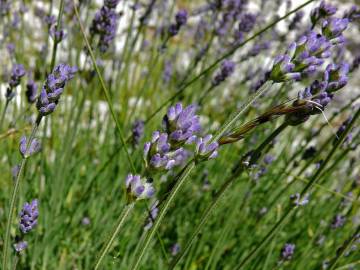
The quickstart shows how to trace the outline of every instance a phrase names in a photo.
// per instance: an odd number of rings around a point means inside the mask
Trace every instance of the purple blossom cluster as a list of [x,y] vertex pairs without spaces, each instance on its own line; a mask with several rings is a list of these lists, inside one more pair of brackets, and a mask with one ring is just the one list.
[[285,261],[291,260],[295,251],[295,244],[290,243],[286,243],[282,249],[281,252],[281,259]]
[[118,25],[118,21],[119,15],[117,14],[115,9],[119,1],[109,1],[104,1],[104,6],[102,6],[100,10],[97,11],[93,20],[90,28],[90,32],[92,37],[98,36],[98,47],[101,52],[105,53],[109,48],[116,35]]
[[41,145],[38,139],[35,138],[30,141],[29,145],[27,150],[28,138],[27,140],[26,136],[22,136],[21,140],[20,141],[19,150],[21,154],[24,158],[28,158],[28,157],[33,155],[37,153],[41,150]]
[[137,146],[139,144],[142,137],[144,133],[144,121],[140,120],[137,120],[133,123],[132,128],[132,141],[134,146]]
[[330,103],[333,97],[335,92],[342,88],[346,85],[348,81],[349,65],[346,63],[342,63],[339,65],[333,64],[329,64],[326,68],[324,72],[322,81],[315,80],[310,86],[299,92],[298,96],[298,100],[294,101],[294,107],[302,106],[302,110],[287,115],[287,120],[290,125],[296,125],[305,121],[312,115],[316,114],[320,114],[323,109]]
[[51,74],[49,74],[44,85],[43,86],[36,104],[38,111],[41,116],[46,116],[54,111],[59,101],[60,97],[64,90],[66,83],[72,79],[77,71],[77,67],[71,67],[66,64],[60,64],[56,66]]
[[227,77],[228,77],[234,72],[235,68],[235,64],[233,61],[229,60],[224,60],[221,65],[221,67],[219,71],[215,76],[212,81],[212,85],[215,86],[219,85],[221,82],[225,81]]
[[188,16],[188,12],[185,10],[180,10],[176,13],[175,18],[175,23],[171,24],[168,29],[168,32],[170,36],[174,36],[177,35],[183,25],[184,26],[187,22]]
[[274,61],[273,69],[269,73],[269,79],[275,82],[281,82],[291,80],[300,80],[301,78],[315,73],[318,68],[324,63],[324,59],[331,57],[331,49],[336,45],[343,44],[345,40],[342,34],[347,27],[350,20],[331,17],[323,21],[322,26],[322,34],[316,33],[315,31],[311,31],[304,35],[296,42],[290,44],[285,54],[277,56]]
[[155,190],[152,184],[153,183],[148,182],[147,179],[143,178],[142,179],[140,175],[136,175],[128,174],[125,181],[125,185],[127,189],[127,193],[129,197],[129,201],[131,201],[145,199],[151,198],[155,193]]
[[7,88],[6,97],[9,100],[13,98],[15,94],[13,91],[13,89],[17,87],[20,83],[21,82],[21,78],[25,76],[26,72],[24,66],[21,64],[14,64],[12,68],[12,69],[9,82],[9,87]]
[[314,26],[319,20],[324,19],[333,15],[337,12],[337,8],[331,4],[324,1],[322,1],[319,6],[313,9],[310,14],[311,22],[312,22]]
[[20,220],[19,224],[21,232],[25,234],[29,232],[34,229],[34,228],[37,224],[38,217],[39,213],[38,208],[38,200],[34,200],[30,203],[26,202],[23,207],[23,208],[20,213]]

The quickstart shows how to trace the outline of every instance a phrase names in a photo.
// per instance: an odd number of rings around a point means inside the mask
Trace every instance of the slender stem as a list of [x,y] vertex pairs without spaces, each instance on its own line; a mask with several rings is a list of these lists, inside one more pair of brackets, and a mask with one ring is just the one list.
[[11,196],[10,207],[7,220],[5,237],[3,255],[3,270],[7,270],[8,256],[8,250],[10,242],[10,235],[11,225],[15,210],[15,204],[19,190],[21,177],[28,158],[28,152],[31,142],[35,136],[36,133],[42,118],[42,116],[38,115],[38,116],[33,126],[33,127],[29,140],[27,140],[26,148],[24,156],[20,164],[18,173],[16,177],[15,182],[14,188]]
[[133,162],[126,146],[126,142],[124,138],[120,124],[118,118],[115,113],[109,91],[108,90],[106,86],[100,71],[96,62],[96,59],[93,52],[85,32],[85,30],[80,18],[78,10],[76,5],[76,1],[74,0],[73,1],[73,3],[75,14],[79,23],[80,29],[82,33],[85,43],[90,55],[95,70],[97,74],[106,99],[112,117],[115,122],[120,138],[123,147],[129,163],[132,171],[134,174],[136,170]]
[[144,243],[139,252],[139,254],[135,254],[136,261],[135,262],[130,269],[135,270],[139,269],[141,261],[147,249],[148,248],[153,237],[168,210],[176,195],[181,188],[184,184],[186,179],[187,179],[191,172],[195,167],[195,165],[194,161],[191,161],[184,169],[181,173],[178,180],[165,201],[163,206],[160,211],[158,216],[155,220],[153,225],[149,231],[144,241]]
[[232,126],[247,109],[263,94],[268,90],[270,89],[273,84],[273,81],[267,81],[258,91],[249,97],[246,101],[235,114],[231,117],[229,119],[227,122],[225,122],[215,135],[212,141],[216,141]]
[[[176,266],[186,254],[205,224],[208,220],[211,214],[217,206],[219,202],[220,202],[224,195],[231,185],[244,170],[242,163],[243,158],[233,167],[235,168],[230,176],[227,181],[223,184],[219,190],[215,195],[210,205],[204,211],[199,223],[192,234],[189,240],[181,251],[173,261],[168,269],[174,269]],[[287,127],[287,124],[283,124],[274,130],[264,141],[261,145],[257,147],[253,154],[252,163],[255,163],[261,156],[262,150],[277,136]]]
[[99,255],[94,268],[95,270],[99,269],[101,263],[106,255],[110,249],[115,239],[123,225],[126,219],[134,208],[135,203],[132,203],[125,206],[116,224],[117,224],[105,243],[105,244],[100,252],[100,255]]
[[9,99],[6,99],[6,102],[1,116],[0,123],[0,132],[2,129],[6,113],[9,103]]
[[[57,50],[58,44],[60,43],[57,39],[55,34],[54,37],[54,43],[53,48],[52,55],[51,59],[50,72],[52,71],[55,65]],[[64,9],[64,0],[61,0],[60,4],[59,13],[57,19],[56,31],[60,31],[61,27],[61,21]]]
[[352,235],[350,239],[347,240],[337,253],[336,255],[330,262],[329,270],[333,270],[338,262],[344,254],[348,247],[352,245],[352,244],[359,236],[360,230],[360,226],[358,226],[356,230],[353,235]]
[[[296,204],[292,204],[285,213],[280,219],[270,230],[255,248],[251,250],[249,254],[243,259],[235,269],[241,269],[254,258],[255,255],[259,252],[261,248],[265,246],[266,244],[281,228],[285,223],[285,222],[294,212],[297,208]],[[323,170],[324,170],[328,163],[331,159],[335,152],[337,150],[344,140],[359,116],[360,116],[360,107],[354,116],[352,120],[341,135],[339,139],[334,146],[324,161],[305,187],[301,192],[300,201],[308,191],[316,182],[319,178],[319,176]]]

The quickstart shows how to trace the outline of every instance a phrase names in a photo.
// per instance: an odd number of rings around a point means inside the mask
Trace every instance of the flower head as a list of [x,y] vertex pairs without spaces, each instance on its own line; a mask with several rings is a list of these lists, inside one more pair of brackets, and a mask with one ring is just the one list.
[[76,67],[71,67],[66,64],[60,64],[55,67],[52,73],[48,75],[47,79],[41,90],[40,95],[37,101],[37,108],[40,114],[44,116],[49,114],[54,111],[62,93],[67,82],[73,78],[75,73],[76,73],[77,69]]
[[235,68],[235,64],[233,61],[229,60],[225,60],[222,64],[220,69],[218,73],[215,76],[212,81],[212,85],[215,86],[219,85],[221,82],[225,81],[227,77],[228,77],[234,72]]
[[15,251],[19,253],[26,249],[28,247],[28,243],[25,241],[20,241],[16,243],[15,242],[14,247]]
[[35,102],[36,101],[37,93],[38,86],[37,85],[33,80],[31,80],[27,82],[26,86],[26,90],[25,95],[26,93],[27,100],[30,104]]
[[21,64],[14,64],[14,66],[12,68],[11,77],[9,83],[10,87],[13,88],[19,85],[20,84],[20,80],[26,73],[24,66]]
[[324,1],[322,1],[319,6],[312,10],[310,15],[311,19],[311,22],[314,24],[321,19],[323,19],[333,15],[337,12],[337,8],[334,6]]
[[282,249],[281,252],[281,259],[284,260],[290,260],[292,257],[294,253],[295,249],[295,244],[290,243],[286,243]]
[[28,147],[28,149],[26,149],[27,145],[27,140],[26,136],[22,136],[20,140],[19,150],[21,154],[24,158],[26,158],[37,153],[41,150],[41,145],[38,139],[34,138],[32,140]]
[[175,18],[175,23],[171,24],[168,29],[168,32],[170,36],[173,36],[177,35],[181,27],[187,23],[188,15],[187,11],[185,10],[180,10],[176,13]]
[[169,108],[167,113],[163,119],[163,125],[166,132],[169,136],[170,143],[172,148],[177,147],[185,143],[189,139],[201,130],[201,128],[199,120],[199,116],[195,114],[196,110],[197,109],[195,105],[191,105],[185,108],[183,108],[181,103],[177,103],[176,105]]
[[25,234],[29,232],[37,225],[37,221],[39,213],[38,208],[38,202],[35,198],[31,203],[26,202],[23,207],[23,208],[20,213],[20,220],[19,227],[20,225],[20,230]]
[[197,159],[202,160],[206,160],[216,158],[218,154],[218,146],[219,146],[218,142],[210,142],[212,138],[212,135],[206,135],[205,137],[201,138],[202,137],[197,138],[196,143],[196,149],[195,154]]
[[345,29],[346,29],[349,23],[349,19],[347,18],[339,18],[331,17],[323,22],[322,27],[322,31],[323,35],[330,39],[332,39],[340,37]]
[[155,190],[152,184],[148,182],[139,175],[135,175],[129,174],[126,179],[125,183],[129,197],[130,200],[138,200],[151,198],[155,193]]
[[103,54],[107,51],[115,37],[117,29],[118,20],[119,16],[114,9],[104,6],[98,11],[97,11],[93,20],[90,28],[90,32],[92,36],[99,36],[98,45],[99,49]]

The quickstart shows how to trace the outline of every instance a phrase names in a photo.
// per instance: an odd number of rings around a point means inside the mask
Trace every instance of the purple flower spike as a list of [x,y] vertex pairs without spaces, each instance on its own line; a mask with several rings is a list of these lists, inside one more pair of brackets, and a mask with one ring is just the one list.
[[31,203],[25,203],[21,212],[20,213],[20,220],[19,227],[20,225],[20,230],[25,234],[29,232],[37,225],[37,221],[39,213],[38,208],[38,202],[35,198]]
[[14,66],[12,68],[11,77],[9,82],[10,88],[12,88],[16,87],[20,84],[20,80],[26,73],[24,66],[21,64],[14,64]]
[[144,133],[144,121],[138,120],[137,120],[133,123],[132,130],[132,137],[133,145],[136,146],[138,145]]
[[77,71],[77,67],[71,67],[66,64],[60,64],[55,67],[52,73],[48,75],[47,79],[41,91],[36,105],[39,112],[42,116],[48,115],[54,111],[62,93],[67,82],[72,79]]
[[175,23],[171,24],[168,29],[168,32],[170,36],[174,36],[177,35],[180,30],[181,27],[187,23],[188,14],[186,10],[181,10],[177,12],[175,16]]
[[322,25],[322,31],[323,35],[330,39],[333,39],[337,38],[342,35],[343,32],[347,27],[349,23],[349,19],[347,18],[328,18],[330,19],[324,21]]
[[319,6],[312,10],[310,15],[311,19],[311,22],[314,24],[321,19],[323,19],[333,15],[337,12],[337,8],[334,6],[324,1],[322,1]]
[[[100,52],[105,53],[108,49],[115,38],[118,25],[118,20],[119,16],[114,9],[107,6],[103,6],[95,15],[90,28],[90,32],[92,36],[98,36],[99,38],[98,45]],[[116,2],[114,1],[106,1],[105,4],[108,2]],[[112,4],[114,3],[109,3]]]
[[138,200],[151,198],[155,193],[155,190],[152,184],[146,181],[146,179],[142,179],[139,175],[135,175],[129,174],[126,179],[125,182],[129,197],[130,200]]
[[209,143],[212,137],[212,135],[206,135],[206,136],[202,138],[198,138],[196,144],[196,150],[195,152],[198,159],[202,160],[206,160],[216,158],[218,154],[218,152],[217,150],[219,145],[218,142],[215,142]]
[[295,244],[287,243],[286,243],[282,249],[281,252],[281,259],[284,260],[291,260],[292,257],[294,253],[295,249]]
[[238,27],[239,32],[243,32],[247,33],[251,31],[254,27],[256,22],[256,15],[250,13],[246,13],[241,16],[241,18]]
[[23,136],[20,141],[19,150],[21,154],[24,158],[28,158],[28,157],[37,153],[41,150],[41,146],[39,140],[35,138],[33,139],[28,147],[28,149],[26,149],[27,144],[27,140],[26,136]]
[[17,253],[19,253],[26,249],[28,247],[28,243],[25,241],[21,241],[19,242],[14,244],[14,248]]
[[333,64],[329,64],[326,68],[325,72],[324,73],[324,81],[327,82],[327,91],[330,93],[334,92],[340,89],[346,85],[348,81],[349,66],[347,63],[343,63],[339,65]]
[[225,60],[222,64],[220,70],[215,76],[212,81],[212,85],[215,86],[219,85],[221,82],[225,81],[227,77],[228,77],[234,72],[235,68],[235,64],[234,62],[229,60]]
[[33,80],[30,80],[26,85],[26,90],[25,95],[26,93],[27,100],[30,104],[34,103],[36,101],[37,93],[38,86],[37,85]]
[[178,147],[185,143],[188,139],[200,131],[201,129],[199,118],[200,117],[195,114],[196,110],[196,105],[191,105],[183,109],[181,104],[179,103],[174,107],[170,107],[167,114],[163,117],[163,125],[165,130],[169,135],[171,147]]

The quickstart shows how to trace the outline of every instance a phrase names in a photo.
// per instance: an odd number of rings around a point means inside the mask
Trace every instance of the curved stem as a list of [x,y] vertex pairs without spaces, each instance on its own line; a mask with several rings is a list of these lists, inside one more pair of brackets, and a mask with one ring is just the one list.
[[187,179],[191,172],[195,167],[195,165],[194,161],[191,161],[184,169],[181,173],[178,180],[165,201],[159,213],[157,218],[155,220],[153,225],[149,231],[144,241],[143,245],[140,249],[139,254],[135,254],[136,261],[135,262],[130,269],[135,270],[139,269],[141,261],[147,249],[148,248],[153,237],[168,210],[176,195],[181,188],[184,184],[186,179]]
[[135,203],[132,203],[125,206],[116,224],[118,224],[116,226],[108,238],[108,239],[100,252],[100,254],[95,264],[94,270],[95,269],[96,270],[100,268],[101,263],[106,255],[110,249],[115,239],[123,225],[126,219],[134,208]]
[[[249,263],[260,250],[281,228],[285,223],[286,220],[294,213],[297,208],[297,204],[292,204],[285,213],[280,219],[270,230],[255,248],[251,250],[249,254],[243,259],[235,269],[239,270],[243,268],[247,263]],[[352,120],[341,135],[339,139],[334,146],[324,161],[314,175],[313,175],[308,183],[300,193],[300,201],[308,191],[316,182],[318,180],[321,173],[325,168],[332,157],[336,151],[342,143],[348,134],[360,115],[360,107],[354,116]]]
[[[220,189],[215,195],[210,205],[204,211],[199,223],[192,234],[189,240],[181,251],[178,255],[173,261],[168,269],[174,269],[176,266],[186,254],[205,224],[208,220],[210,216],[224,195],[231,185],[244,170],[242,163],[243,158],[233,167],[237,169],[235,169],[230,176],[226,182],[222,185]],[[283,124],[275,129],[264,141],[259,147],[257,147],[253,154],[252,162],[255,163],[261,156],[262,150],[277,136],[287,127],[287,124]]]
[[111,97],[109,92],[106,86],[100,71],[96,62],[96,60],[93,52],[87,37],[85,31],[84,27],[81,21],[79,13],[76,5],[76,1],[74,0],[73,0],[73,4],[76,17],[79,23],[80,29],[82,33],[85,43],[90,55],[90,57],[93,63],[94,68],[97,74],[106,99],[112,117],[115,122],[120,138],[122,146],[123,146],[124,150],[132,171],[133,173],[137,173],[133,162],[126,146],[126,141],[124,138],[120,124],[118,118],[115,113],[112,103]]
[[28,152],[31,142],[35,136],[36,133],[42,118],[42,116],[38,115],[38,116],[35,123],[34,124],[29,140],[27,140],[26,148],[24,157],[23,157],[19,167],[19,170],[16,177],[13,191],[11,196],[10,207],[7,221],[6,225],[6,229],[4,245],[3,252],[3,270],[7,270],[8,256],[8,250],[10,242],[10,233],[12,220],[14,216],[15,208],[15,204],[19,190],[21,177],[28,158],[27,152]]
[[[51,59],[50,72],[52,71],[55,65],[57,50],[57,49],[59,42],[55,36],[57,35],[54,35],[54,43],[53,48],[52,55]],[[64,9],[64,0],[61,0],[60,4],[59,13],[57,19],[56,31],[60,31],[61,27],[61,21]]]

